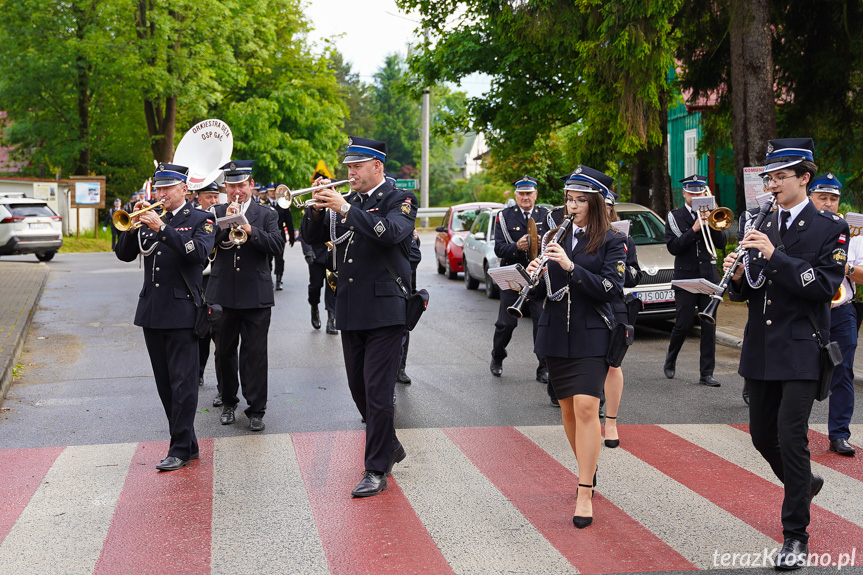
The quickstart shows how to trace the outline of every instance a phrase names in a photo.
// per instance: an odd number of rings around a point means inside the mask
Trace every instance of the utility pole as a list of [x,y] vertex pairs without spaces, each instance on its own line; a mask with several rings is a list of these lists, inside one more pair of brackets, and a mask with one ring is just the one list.
[[[422,95],[422,121],[421,152],[421,170],[420,193],[421,191],[420,206],[423,208],[429,208],[429,176],[430,168],[429,161],[430,157],[429,148],[430,116],[430,87],[424,87]],[[423,227],[428,227],[428,217],[422,217],[420,224]],[[427,28],[424,32],[426,43],[429,36]]]

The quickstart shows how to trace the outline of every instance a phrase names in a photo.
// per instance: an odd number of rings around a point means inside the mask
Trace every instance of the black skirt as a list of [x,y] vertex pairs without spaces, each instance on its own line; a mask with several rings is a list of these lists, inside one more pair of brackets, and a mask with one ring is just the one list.
[[600,399],[609,367],[604,357],[570,358],[564,358],[547,356],[546,361],[552,386],[558,400],[578,395],[589,395]]

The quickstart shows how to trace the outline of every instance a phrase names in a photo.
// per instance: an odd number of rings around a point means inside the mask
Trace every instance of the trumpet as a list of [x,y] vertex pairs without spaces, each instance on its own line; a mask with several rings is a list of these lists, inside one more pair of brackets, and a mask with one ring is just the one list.
[[[356,181],[352,178],[347,180],[343,180],[291,191],[286,185],[282,184],[277,187],[275,191],[277,199],[277,204],[283,209],[290,209],[292,204],[299,208],[304,207],[312,207],[318,204],[318,200],[310,199],[303,202],[299,201],[299,196],[315,192],[322,189],[334,188]],[[351,192],[346,192],[343,196],[348,196]]]
[[137,229],[143,225],[140,221],[132,223],[132,219],[148,211],[149,211],[161,206],[164,216],[164,201],[160,201],[140,209],[130,214],[122,210],[119,210],[113,214],[112,221],[115,228],[121,231],[127,231],[131,229]]
[[[549,257],[545,252],[540,257],[540,265],[530,277],[527,285],[523,286],[519,293],[517,300],[511,306],[507,308],[507,312],[510,316],[518,318],[523,318],[522,308],[529,296],[529,292],[535,288],[538,284],[542,273],[542,266],[548,261]],[[557,243],[561,241],[572,224],[573,216],[568,214],[563,220],[558,228],[554,231],[554,235],[551,241]]]
[[[699,207],[699,214],[702,218],[706,213],[706,221],[708,226],[715,231],[724,231],[731,227],[734,217],[733,212],[728,208],[724,207],[720,207],[710,210],[705,206]],[[712,263],[716,263],[717,254],[716,248],[711,236],[706,230],[703,224],[701,230],[705,245],[712,259]],[[712,195],[709,188],[707,188],[707,194]]]
[[245,243],[248,239],[248,235],[244,229],[238,225],[233,224],[229,233],[229,238],[231,242],[235,245],[241,245]]

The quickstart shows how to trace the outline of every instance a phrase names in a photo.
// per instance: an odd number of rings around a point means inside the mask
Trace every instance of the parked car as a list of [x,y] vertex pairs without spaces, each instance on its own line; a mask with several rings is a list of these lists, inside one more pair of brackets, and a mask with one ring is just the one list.
[[0,198],[0,255],[35,254],[40,261],[50,261],[62,245],[62,218],[53,211],[43,199],[6,196]]
[[497,225],[497,218],[500,208],[487,208],[481,210],[477,216],[471,229],[465,240],[463,250],[463,269],[466,288],[470,290],[478,288],[480,282],[484,283],[487,298],[497,299],[500,295],[499,288],[488,274],[488,270],[500,266],[499,259],[494,250],[495,242],[495,232]]
[[504,206],[497,202],[473,202],[451,206],[448,210],[441,225],[436,228],[437,234],[435,241],[435,255],[438,273],[446,275],[448,279],[456,279],[459,272],[463,271],[463,261],[462,257],[464,241],[480,210],[484,208],[499,208]]
[[674,291],[671,284],[673,278],[674,258],[668,251],[664,240],[665,222],[649,208],[634,203],[617,203],[616,207],[620,220],[630,220],[630,235],[637,247],[637,254],[640,267],[645,272],[641,283],[636,287],[623,289],[627,293],[634,293],[644,304],[644,309],[639,313],[639,318],[664,319],[675,317]]

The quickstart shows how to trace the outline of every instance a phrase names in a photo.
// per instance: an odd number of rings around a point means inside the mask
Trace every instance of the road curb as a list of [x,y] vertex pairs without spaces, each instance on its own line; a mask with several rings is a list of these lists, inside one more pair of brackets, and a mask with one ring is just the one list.
[[0,408],[2,406],[12,382],[14,368],[19,358],[37,307],[48,278],[49,272],[46,264],[36,264],[44,267],[39,275],[41,276],[34,294],[20,311],[18,317],[25,316],[22,324],[6,325],[2,326],[3,329],[14,328],[12,347],[11,353],[0,359],[3,363],[0,367]]

